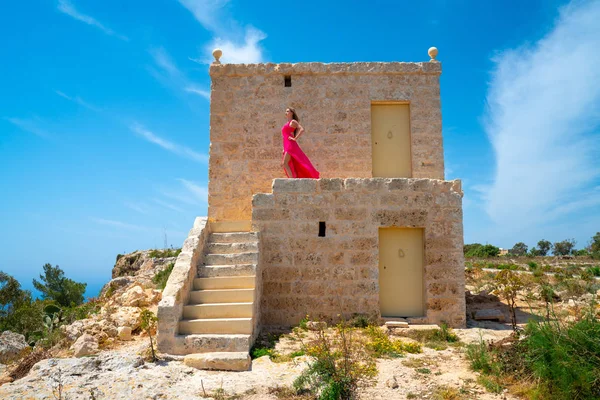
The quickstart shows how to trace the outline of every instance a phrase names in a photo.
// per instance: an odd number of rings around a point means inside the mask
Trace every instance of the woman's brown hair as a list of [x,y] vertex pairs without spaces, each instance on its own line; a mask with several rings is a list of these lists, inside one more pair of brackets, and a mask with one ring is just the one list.
[[[296,113],[295,109],[291,107],[288,107],[286,108],[292,112],[292,119],[297,121],[298,122],[299,122],[299,118],[297,114]],[[293,133],[294,137],[296,137],[296,133],[298,128],[295,128],[294,132]]]

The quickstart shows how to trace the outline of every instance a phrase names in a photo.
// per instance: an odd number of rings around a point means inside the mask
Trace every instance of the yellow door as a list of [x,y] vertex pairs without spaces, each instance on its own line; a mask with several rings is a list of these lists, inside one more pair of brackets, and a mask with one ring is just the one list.
[[382,317],[419,317],[424,315],[423,286],[423,265],[424,261],[423,228],[379,228],[379,265],[380,309]]
[[408,104],[372,104],[371,108],[372,144],[372,173],[373,177],[384,177],[388,178],[397,177],[403,177],[408,178],[412,177],[411,151],[410,128],[410,112]]

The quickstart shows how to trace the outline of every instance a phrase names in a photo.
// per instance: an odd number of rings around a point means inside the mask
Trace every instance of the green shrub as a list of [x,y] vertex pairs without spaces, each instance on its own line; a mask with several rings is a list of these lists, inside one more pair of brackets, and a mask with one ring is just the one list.
[[589,317],[577,322],[562,326],[555,322],[531,322],[527,325],[526,336],[523,342],[524,353],[528,367],[536,378],[540,379],[541,383],[548,388],[548,392],[553,394],[553,398],[560,399],[585,399],[600,398],[600,323],[596,318]]
[[393,358],[400,357],[405,353],[422,353],[422,346],[418,343],[411,343],[396,339],[391,339],[386,333],[376,326],[370,326],[365,329],[369,341],[367,344],[367,349],[373,352],[374,356],[378,358],[383,357],[391,357]]
[[168,279],[174,267],[174,263],[170,263],[166,268],[160,271],[152,278],[152,282],[155,283],[158,289],[163,290],[165,287]]
[[533,261],[530,261],[526,263],[528,265],[530,270],[532,271],[536,271],[538,269],[538,265],[537,263]]
[[360,342],[353,335],[353,331],[345,321],[336,326],[333,335],[329,335],[325,332],[324,325],[319,325],[316,339],[308,344],[303,344],[303,351],[313,360],[294,382],[293,385],[297,393],[308,391],[321,400],[328,400],[351,399],[356,398],[357,391],[360,387],[373,384],[377,371],[375,361]]
[[177,257],[181,252],[181,248],[177,249],[172,249],[160,250],[156,249],[151,251],[150,252],[148,256],[152,258],[164,258]]
[[588,267],[587,271],[591,274],[596,277],[600,277],[600,266],[594,266],[592,267]]

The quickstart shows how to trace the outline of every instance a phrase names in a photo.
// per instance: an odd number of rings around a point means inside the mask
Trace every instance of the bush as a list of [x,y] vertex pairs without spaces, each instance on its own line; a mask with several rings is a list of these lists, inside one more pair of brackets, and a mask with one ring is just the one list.
[[499,255],[500,251],[498,247],[491,245],[480,245],[482,244],[477,244],[467,245],[464,246],[465,256],[468,257],[478,257],[482,258],[491,257],[495,257]]
[[155,284],[158,289],[163,290],[165,287],[169,277],[174,267],[174,263],[170,263],[166,268],[160,271],[152,278],[152,282]]
[[501,343],[493,349],[482,342],[467,346],[466,355],[470,362],[471,368],[482,373],[482,381],[486,379],[488,390],[495,392],[501,388],[503,381],[508,383],[523,380],[531,382],[534,387],[531,391],[535,398],[541,398],[549,400],[600,399],[600,322],[594,316],[588,316],[579,321],[564,324],[556,321],[543,321],[531,320],[526,327],[522,341],[513,337],[508,343]]
[[391,339],[386,333],[376,326],[370,326],[365,329],[365,332],[369,339],[367,347],[377,358],[384,357],[391,357],[393,358],[400,357],[405,353],[422,353],[422,346],[418,343],[411,343],[396,339]]
[[314,360],[309,365],[293,383],[294,388],[298,392],[308,391],[322,400],[328,400],[351,399],[356,397],[356,393],[359,387],[373,384],[377,371],[375,361],[360,342],[354,337],[352,330],[347,323],[343,322],[336,326],[334,333],[330,338],[326,333],[322,323],[318,325],[317,338],[306,346],[303,342],[303,351]]
[[523,345],[528,366],[536,378],[540,379],[555,399],[573,399],[600,398],[600,322],[591,316],[578,322],[565,326],[561,326],[555,322],[531,322],[527,327]]
[[172,249],[160,250],[156,249],[151,251],[150,252],[148,256],[152,258],[164,258],[177,257],[181,252],[181,248],[177,249]]

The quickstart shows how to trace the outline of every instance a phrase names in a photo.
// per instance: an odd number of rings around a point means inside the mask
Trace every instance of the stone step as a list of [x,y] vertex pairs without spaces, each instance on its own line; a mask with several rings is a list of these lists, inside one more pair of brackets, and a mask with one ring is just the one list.
[[182,334],[252,334],[253,325],[252,318],[211,318],[209,319],[201,319],[181,320],[179,323],[179,333]]
[[250,349],[250,341],[251,335],[247,334],[190,334],[188,335],[182,335],[184,338],[186,348],[188,353],[226,352],[248,352]]
[[215,353],[191,354],[184,357],[184,364],[190,367],[201,369],[231,371],[249,371],[251,364],[251,359],[248,352],[213,352]]
[[214,233],[210,234],[209,241],[211,243],[231,243],[254,242],[258,242],[258,237],[257,232],[233,232],[229,233]]
[[214,277],[206,277],[194,279],[194,284],[193,286],[195,290],[218,289],[233,289],[254,288],[256,277],[254,276],[216,276]]
[[254,289],[210,289],[208,290],[203,290],[191,291],[190,296],[190,305],[212,303],[229,303],[254,302]]
[[199,304],[184,306],[183,313],[183,319],[199,319],[222,318],[251,318],[253,315],[253,307],[254,303],[250,302],[245,302],[241,303],[221,303]]
[[237,264],[235,265],[220,265],[200,266],[199,273],[200,277],[220,277],[243,276],[256,275],[257,264]]
[[208,243],[207,249],[207,253],[218,254],[235,254],[249,252],[258,252],[258,242],[231,243],[225,243],[215,242],[213,243]]
[[213,254],[209,253],[205,255],[204,264],[207,265],[224,265],[247,264],[256,264],[258,261],[258,252],[244,252],[246,253],[230,254]]

